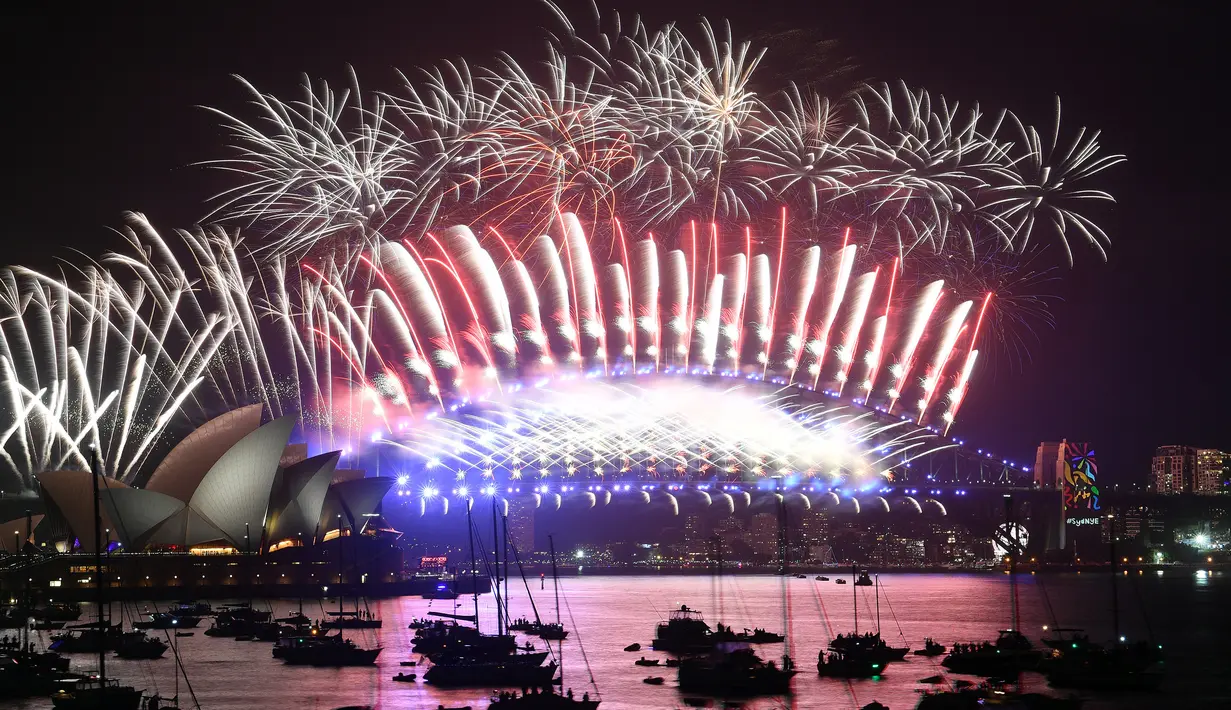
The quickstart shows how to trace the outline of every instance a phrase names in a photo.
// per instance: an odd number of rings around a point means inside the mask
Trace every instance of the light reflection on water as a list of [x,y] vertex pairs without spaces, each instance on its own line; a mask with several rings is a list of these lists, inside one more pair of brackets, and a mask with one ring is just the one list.
[[[666,657],[648,650],[656,622],[683,604],[702,610],[710,624],[721,621],[737,628],[787,629],[787,647],[800,668],[791,699],[765,699],[744,703],[746,708],[856,708],[876,700],[894,709],[915,707],[919,679],[942,671],[939,660],[910,656],[907,663],[892,664],[881,679],[848,681],[818,678],[814,671],[817,654],[833,635],[854,629],[853,600],[858,597],[860,631],[875,629],[875,590],[806,579],[729,575],[720,582],[705,576],[619,576],[563,578],[561,613],[572,632],[564,645],[565,683],[579,693],[594,690],[588,681],[591,670],[607,710],[682,707],[681,696],[674,688],[674,670],[641,668],[632,663],[638,656]],[[419,682],[407,684],[390,680],[402,669],[398,662],[411,659],[409,621],[430,611],[472,613],[473,603],[469,597],[450,602],[405,598],[371,602],[385,622],[380,632],[347,632],[368,645],[379,642],[385,649],[376,668],[317,669],[286,666],[270,657],[270,644],[204,636],[205,621],[192,637],[178,639],[190,682],[205,710],[245,710],[268,707],[329,710],[342,705],[369,704],[384,710],[465,706],[486,708],[487,690],[441,690]],[[1217,666],[1225,655],[1230,584],[1225,572],[1132,576],[1118,579],[1122,615],[1121,631],[1130,641],[1154,636],[1169,651],[1167,696],[1093,698],[1085,707],[1155,707],[1162,697],[1202,695],[1231,703],[1231,688]],[[886,639],[919,648],[927,635],[945,644],[994,638],[997,630],[1010,626],[1009,583],[1004,575],[883,574],[880,621]],[[1085,628],[1095,640],[1111,636],[1109,576],[1087,572],[1083,575],[1023,575],[1019,580],[1020,626],[1033,639],[1043,635],[1043,625]],[[115,659],[108,662],[109,672],[136,685],[170,696],[174,687],[173,661],[140,662]],[[549,579],[543,589],[531,582],[539,612],[547,620],[555,618]],[[524,589],[512,590],[512,616],[534,616]],[[491,595],[479,599],[484,630],[495,630]],[[781,644],[757,647],[762,657],[780,659],[785,647]],[[1050,693],[1039,676],[1026,676],[1026,689]],[[277,616],[295,610],[296,600],[273,602]],[[660,688],[643,684],[640,680],[655,673],[669,680]],[[32,700],[10,706],[20,708],[50,708],[48,701]],[[95,666],[89,658],[76,656],[73,667],[83,670]],[[308,616],[321,617],[319,603],[304,604]],[[624,653],[624,645],[642,642],[643,652]]]

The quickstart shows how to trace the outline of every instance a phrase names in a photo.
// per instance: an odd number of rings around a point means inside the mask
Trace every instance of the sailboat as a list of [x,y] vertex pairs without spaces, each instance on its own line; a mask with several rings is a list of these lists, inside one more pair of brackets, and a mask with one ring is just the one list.
[[[861,656],[880,668],[891,662],[903,661],[910,649],[906,647],[891,647],[883,639],[880,632],[879,591],[879,575],[872,583],[876,591],[876,631],[858,635],[857,608],[855,633],[847,636],[839,635],[830,644],[831,650],[851,656]],[[857,606],[858,599],[856,590],[852,589]],[[856,573],[852,567],[852,577]],[[856,586],[868,586],[856,583]]]
[[[596,710],[601,701],[597,699],[591,699],[588,692],[583,693],[582,697],[576,698],[571,688],[562,694],[555,693],[554,685],[564,686],[562,643],[564,635],[555,639],[561,642],[558,652],[560,676],[541,693],[500,693],[492,698],[488,710]],[[551,555],[554,587],[556,603],[556,621],[554,625],[562,629],[559,604],[559,588],[554,545],[554,539],[549,534],[549,543]]]
[[[31,626],[27,622],[25,609],[29,609],[32,595],[28,580],[24,595],[24,602],[12,618],[21,620],[19,639],[5,638],[0,648],[0,697],[8,698],[15,697],[46,696],[53,692],[59,680],[79,677],[68,672],[69,660],[52,651],[44,652],[34,652],[30,637]],[[42,623],[47,623],[45,615],[41,615],[38,609],[29,615],[43,619]],[[21,548],[17,553],[24,557],[27,553]],[[64,624],[63,620],[50,623]]]
[[[1002,678],[1015,677],[1022,671],[1033,669],[1038,665],[1041,655],[1033,646],[1029,639],[1018,630],[1018,615],[1016,581],[1016,562],[1018,554],[1015,549],[1009,557],[1011,628],[999,631],[997,639],[993,642],[954,644],[953,649],[941,664],[953,672]],[[1014,522],[1014,513],[1011,495],[1005,494],[1005,517],[1008,528],[1013,531],[1015,541],[1017,528]]]
[[[279,639],[273,651],[274,656],[280,658],[288,665],[307,665],[319,667],[364,666],[374,664],[384,647],[364,648],[343,636],[342,628],[357,628],[348,626],[338,626],[336,634],[318,633],[314,627],[309,635],[291,637],[285,640]],[[343,547],[345,540],[340,523],[338,536],[339,568],[339,587],[344,580]],[[343,614],[344,595],[339,588],[339,615]],[[362,619],[356,610],[354,618]],[[335,618],[351,618],[339,616]]]
[[[1156,690],[1163,681],[1163,663],[1161,646],[1145,641],[1129,645],[1120,634],[1115,537],[1113,533],[1110,543],[1112,616],[1113,620],[1113,639],[1106,645],[1092,643],[1087,637],[1076,635],[1076,629],[1066,643],[1045,642],[1054,649],[1051,656],[1043,660],[1042,669],[1052,687],[1099,690]],[[1059,639],[1064,639],[1063,633],[1058,633]]]
[[[137,710],[142,700],[142,691],[108,678],[106,674],[106,662],[107,644],[101,643],[98,651],[99,671],[97,676],[67,681],[51,697],[54,709],[62,710]],[[106,596],[104,581],[105,571],[102,564],[101,518],[99,495],[99,478],[98,453],[94,450],[94,464],[91,478],[93,485],[94,537],[95,545],[94,558],[98,618],[100,625],[105,623]]]
[[[547,656],[547,652],[516,653],[513,637],[506,633],[503,626],[506,610],[497,583],[493,586],[497,607],[497,635],[485,636],[479,632],[478,611],[478,589],[474,579],[477,559],[474,550],[474,529],[471,513],[471,501],[467,500],[467,522],[471,553],[472,590],[475,612],[472,618],[435,612],[430,615],[473,621],[474,627],[463,627],[455,623],[421,629],[416,634],[416,643],[412,650],[426,654],[433,664],[423,676],[425,681],[443,687],[499,687],[550,688],[557,667],[555,661],[541,666]],[[434,652],[423,651],[423,643],[430,640],[441,649]],[[497,523],[496,502],[493,498],[493,532]]]
[[[876,634],[867,633],[860,635],[858,631],[858,591],[852,586],[854,632],[849,635],[838,634],[830,643],[828,651],[823,649],[819,652],[817,666],[818,674],[824,677],[853,678],[863,678],[879,676],[883,673],[890,656],[896,655],[897,648],[890,654],[887,646],[880,638],[879,629]],[[857,568],[852,564],[852,580],[857,575]]]

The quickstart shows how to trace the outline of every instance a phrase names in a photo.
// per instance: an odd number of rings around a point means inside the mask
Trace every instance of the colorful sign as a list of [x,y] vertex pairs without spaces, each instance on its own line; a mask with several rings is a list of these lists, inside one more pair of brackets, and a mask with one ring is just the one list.
[[1068,511],[1100,511],[1099,490],[1097,483],[1097,464],[1095,453],[1087,443],[1065,442],[1063,493],[1064,509]]
[[421,557],[419,564],[419,571],[438,571],[444,569],[447,563],[447,557],[443,556],[433,556],[431,557]]

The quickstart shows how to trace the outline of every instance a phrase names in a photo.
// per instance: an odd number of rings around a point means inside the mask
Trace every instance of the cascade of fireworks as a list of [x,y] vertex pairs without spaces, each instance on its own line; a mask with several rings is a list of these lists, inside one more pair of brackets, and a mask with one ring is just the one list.
[[[673,23],[658,30],[614,16],[588,39],[552,4],[562,28],[549,35],[544,73],[532,72],[506,54],[491,68],[447,62],[393,93],[361,94],[354,76],[348,90],[306,86],[303,99],[287,101],[251,89],[259,115],[255,120],[218,111],[238,152],[213,164],[236,173],[242,182],[221,196],[216,216],[259,225],[263,248],[282,255],[377,244],[384,239],[421,238],[441,223],[490,225],[501,231],[517,228],[530,241],[544,232],[560,210],[576,212],[593,225],[610,225],[618,216],[632,232],[669,231],[689,222],[746,223],[785,204],[800,222],[795,237],[806,241],[851,227],[876,237],[900,257],[923,245],[940,252],[953,240],[972,253],[989,244],[1021,252],[1031,244],[1037,222],[1052,226],[1071,263],[1070,234],[1080,235],[1102,254],[1108,236],[1075,205],[1113,200],[1107,192],[1083,187],[1089,178],[1124,159],[1119,155],[1099,155],[1098,133],[1081,129],[1071,141],[1062,137],[1057,102],[1054,127],[1042,134],[1006,111],[986,115],[976,103],[966,107],[903,85],[857,87],[836,102],[794,86],[761,95],[750,89],[764,51],[734,39],[729,26],[701,22],[699,43]],[[615,252],[622,236],[613,230],[597,235],[596,244]],[[689,310],[703,307],[690,288]]]
[[190,249],[199,269],[185,270],[172,247],[141,215],[131,214],[120,234],[132,247],[125,253],[114,253],[67,276],[54,276],[15,266],[0,273],[0,394],[5,404],[0,425],[0,458],[3,472],[20,488],[32,486],[32,474],[47,470],[89,467],[89,448],[99,451],[106,474],[130,480],[190,427],[221,410],[249,400],[275,378],[265,356],[254,314],[248,306],[247,281],[232,279],[221,259],[235,250],[213,248],[211,238],[226,239],[221,230],[178,233],[178,241]]
[[[862,361],[869,364],[859,401],[891,407],[906,391],[918,393],[920,423],[931,412],[936,388],[965,387],[947,365],[958,347],[974,350],[978,329],[970,321],[970,300],[948,309],[939,306],[946,284],[938,280],[911,290],[896,277],[877,282],[881,266],[859,267],[853,242],[826,256],[820,246],[808,247],[797,260],[790,239],[777,240],[788,255],[749,252],[697,262],[681,248],[662,253],[652,239],[637,241],[604,266],[594,260],[587,232],[574,214],[562,212],[523,255],[504,238],[490,241],[491,253],[466,226],[450,227],[416,248],[414,241],[386,242],[370,253],[336,259],[266,270],[270,291],[284,300],[264,304],[284,334],[303,338],[294,348],[300,378],[317,383],[315,393],[305,392],[305,411],[321,413],[315,423],[329,431],[327,446],[351,443],[356,431],[391,428],[391,423],[413,410],[454,405],[538,377],[572,373],[601,376],[678,372],[793,383],[804,389],[840,390],[863,343]],[[909,379],[924,348],[933,354],[918,385]],[[884,314],[869,324],[867,310],[883,298]],[[799,364],[804,332],[815,335],[807,342],[808,366]],[[886,355],[895,362],[883,376],[876,364]],[[915,308],[893,307],[898,299],[913,299]],[[770,263],[783,264],[783,273],[769,273]]]

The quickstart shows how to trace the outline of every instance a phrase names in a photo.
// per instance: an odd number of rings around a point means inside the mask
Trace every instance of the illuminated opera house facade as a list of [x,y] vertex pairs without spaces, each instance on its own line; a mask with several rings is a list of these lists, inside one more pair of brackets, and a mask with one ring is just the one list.
[[21,581],[58,590],[61,597],[72,597],[93,587],[95,533],[104,536],[107,578],[112,588],[131,589],[136,596],[225,597],[247,592],[316,597],[328,593],[328,585],[364,585],[373,595],[401,582],[402,555],[394,543],[398,535],[379,514],[381,502],[394,480],[338,469],[339,451],[308,457],[306,444],[288,444],[297,420],[285,416],[262,425],[262,405],[254,405],[227,412],[193,431],[170,451],[142,486],[131,487],[115,479],[98,477],[102,530],[94,530],[93,482],[88,471],[55,471],[38,474],[44,511],[38,520],[12,520],[3,530],[33,528]]

